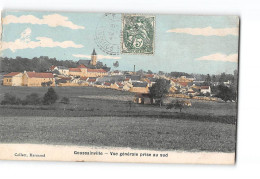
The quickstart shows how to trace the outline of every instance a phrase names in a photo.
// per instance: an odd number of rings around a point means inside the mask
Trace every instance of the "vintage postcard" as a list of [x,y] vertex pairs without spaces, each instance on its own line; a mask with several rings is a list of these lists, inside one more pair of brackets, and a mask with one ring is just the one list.
[[164,15],[156,14],[130,14],[25,11],[2,11],[1,23],[0,102],[0,160],[88,161],[113,162],[170,163],[205,164],[234,164],[236,153],[238,86],[239,17],[233,16]]

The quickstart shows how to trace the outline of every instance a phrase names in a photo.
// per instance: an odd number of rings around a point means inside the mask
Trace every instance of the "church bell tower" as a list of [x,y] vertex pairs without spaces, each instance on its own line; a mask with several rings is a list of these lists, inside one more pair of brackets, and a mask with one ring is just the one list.
[[97,55],[95,49],[93,49],[93,51],[91,55],[91,65],[96,66],[97,62]]

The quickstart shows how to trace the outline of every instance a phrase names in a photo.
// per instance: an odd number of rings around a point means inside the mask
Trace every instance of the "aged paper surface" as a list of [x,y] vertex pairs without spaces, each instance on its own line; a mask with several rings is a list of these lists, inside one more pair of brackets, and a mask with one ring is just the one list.
[[238,16],[202,16],[180,15],[139,14],[87,13],[9,11],[2,11],[2,29],[0,77],[0,159],[5,160],[91,161],[117,162],[168,163],[215,164],[234,164],[236,147],[238,60],[239,20]]

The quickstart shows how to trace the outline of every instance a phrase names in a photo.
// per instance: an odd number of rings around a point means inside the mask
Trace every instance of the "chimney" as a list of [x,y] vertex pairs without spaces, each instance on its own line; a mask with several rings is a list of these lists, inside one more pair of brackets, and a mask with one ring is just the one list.
[[135,72],[135,64],[134,66],[134,74]]

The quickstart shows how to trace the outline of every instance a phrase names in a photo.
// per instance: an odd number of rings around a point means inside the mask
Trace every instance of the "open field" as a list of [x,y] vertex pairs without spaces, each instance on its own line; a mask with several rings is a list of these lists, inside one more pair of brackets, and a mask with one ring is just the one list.
[[[58,102],[56,104],[48,106],[43,105],[35,106],[24,106],[20,105],[16,106],[0,106],[0,114],[3,116],[39,116],[68,117],[105,116],[148,116],[146,117],[159,116],[169,118],[172,116],[177,116],[185,118],[196,119],[200,118],[202,119],[207,118],[214,121],[231,121],[233,124],[236,117],[236,103],[220,103],[216,102],[192,100],[192,107],[185,108],[182,113],[179,113],[177,109],[167,110],[165,106],[161,107],[151,105],[133,104],[133,102],[130,106],[129,101],[133,101],[134,94],[129,92],[113,90],[111,89],[105,89],[90,87],[54,87],[55,90],[60,98],[67,97],[70,99],[70,104],[62,104]],[[2,100],[5,92],[15,95],[20,98],[25,98],[25,96],[34,92],[42,96],[46,93],[48,87],[11,87],[1,86],[0,93],[0,100]]]
[[[187,150],[235,152],[236,116],[236,103],[223,103],[192,100],[192,107],[185,108],[181,114],[177,109],[167,110],[165,106],[161,107],[151,105],[129,104],[129,100],[133,100],[134,94],[132,93],[108,89],[104,89],[89,87],[54,87],[60,98],[67,97],[71,100],[69,104],[62,104],[58,102],[53,105],[25,106],[20,105],[16,106],[6,106],[0,105],[0,139],[1,143],[70,144],[72,145],[131,147],[129,148],[166,150]],[[48,87],[12,87],[0,86],[0,100],[2,100],[4,93],[9,93],[21,98],[23,98],[27,95],[35,92],[42,96],[46,93]]]
[[172,150],[201,151],[211,151],[234,152],[235,148],[235,125],[218,123],[193,121],[181,120],[177,119],[175,120],[159,118],[121,117],[96,117],[74,118],[70,117],[66,118],[54,117],[0,117],[0,139],[1,143],[24,143],[47,144],[62,144],[92,146],[106,146],[127,147],[141,149]]

